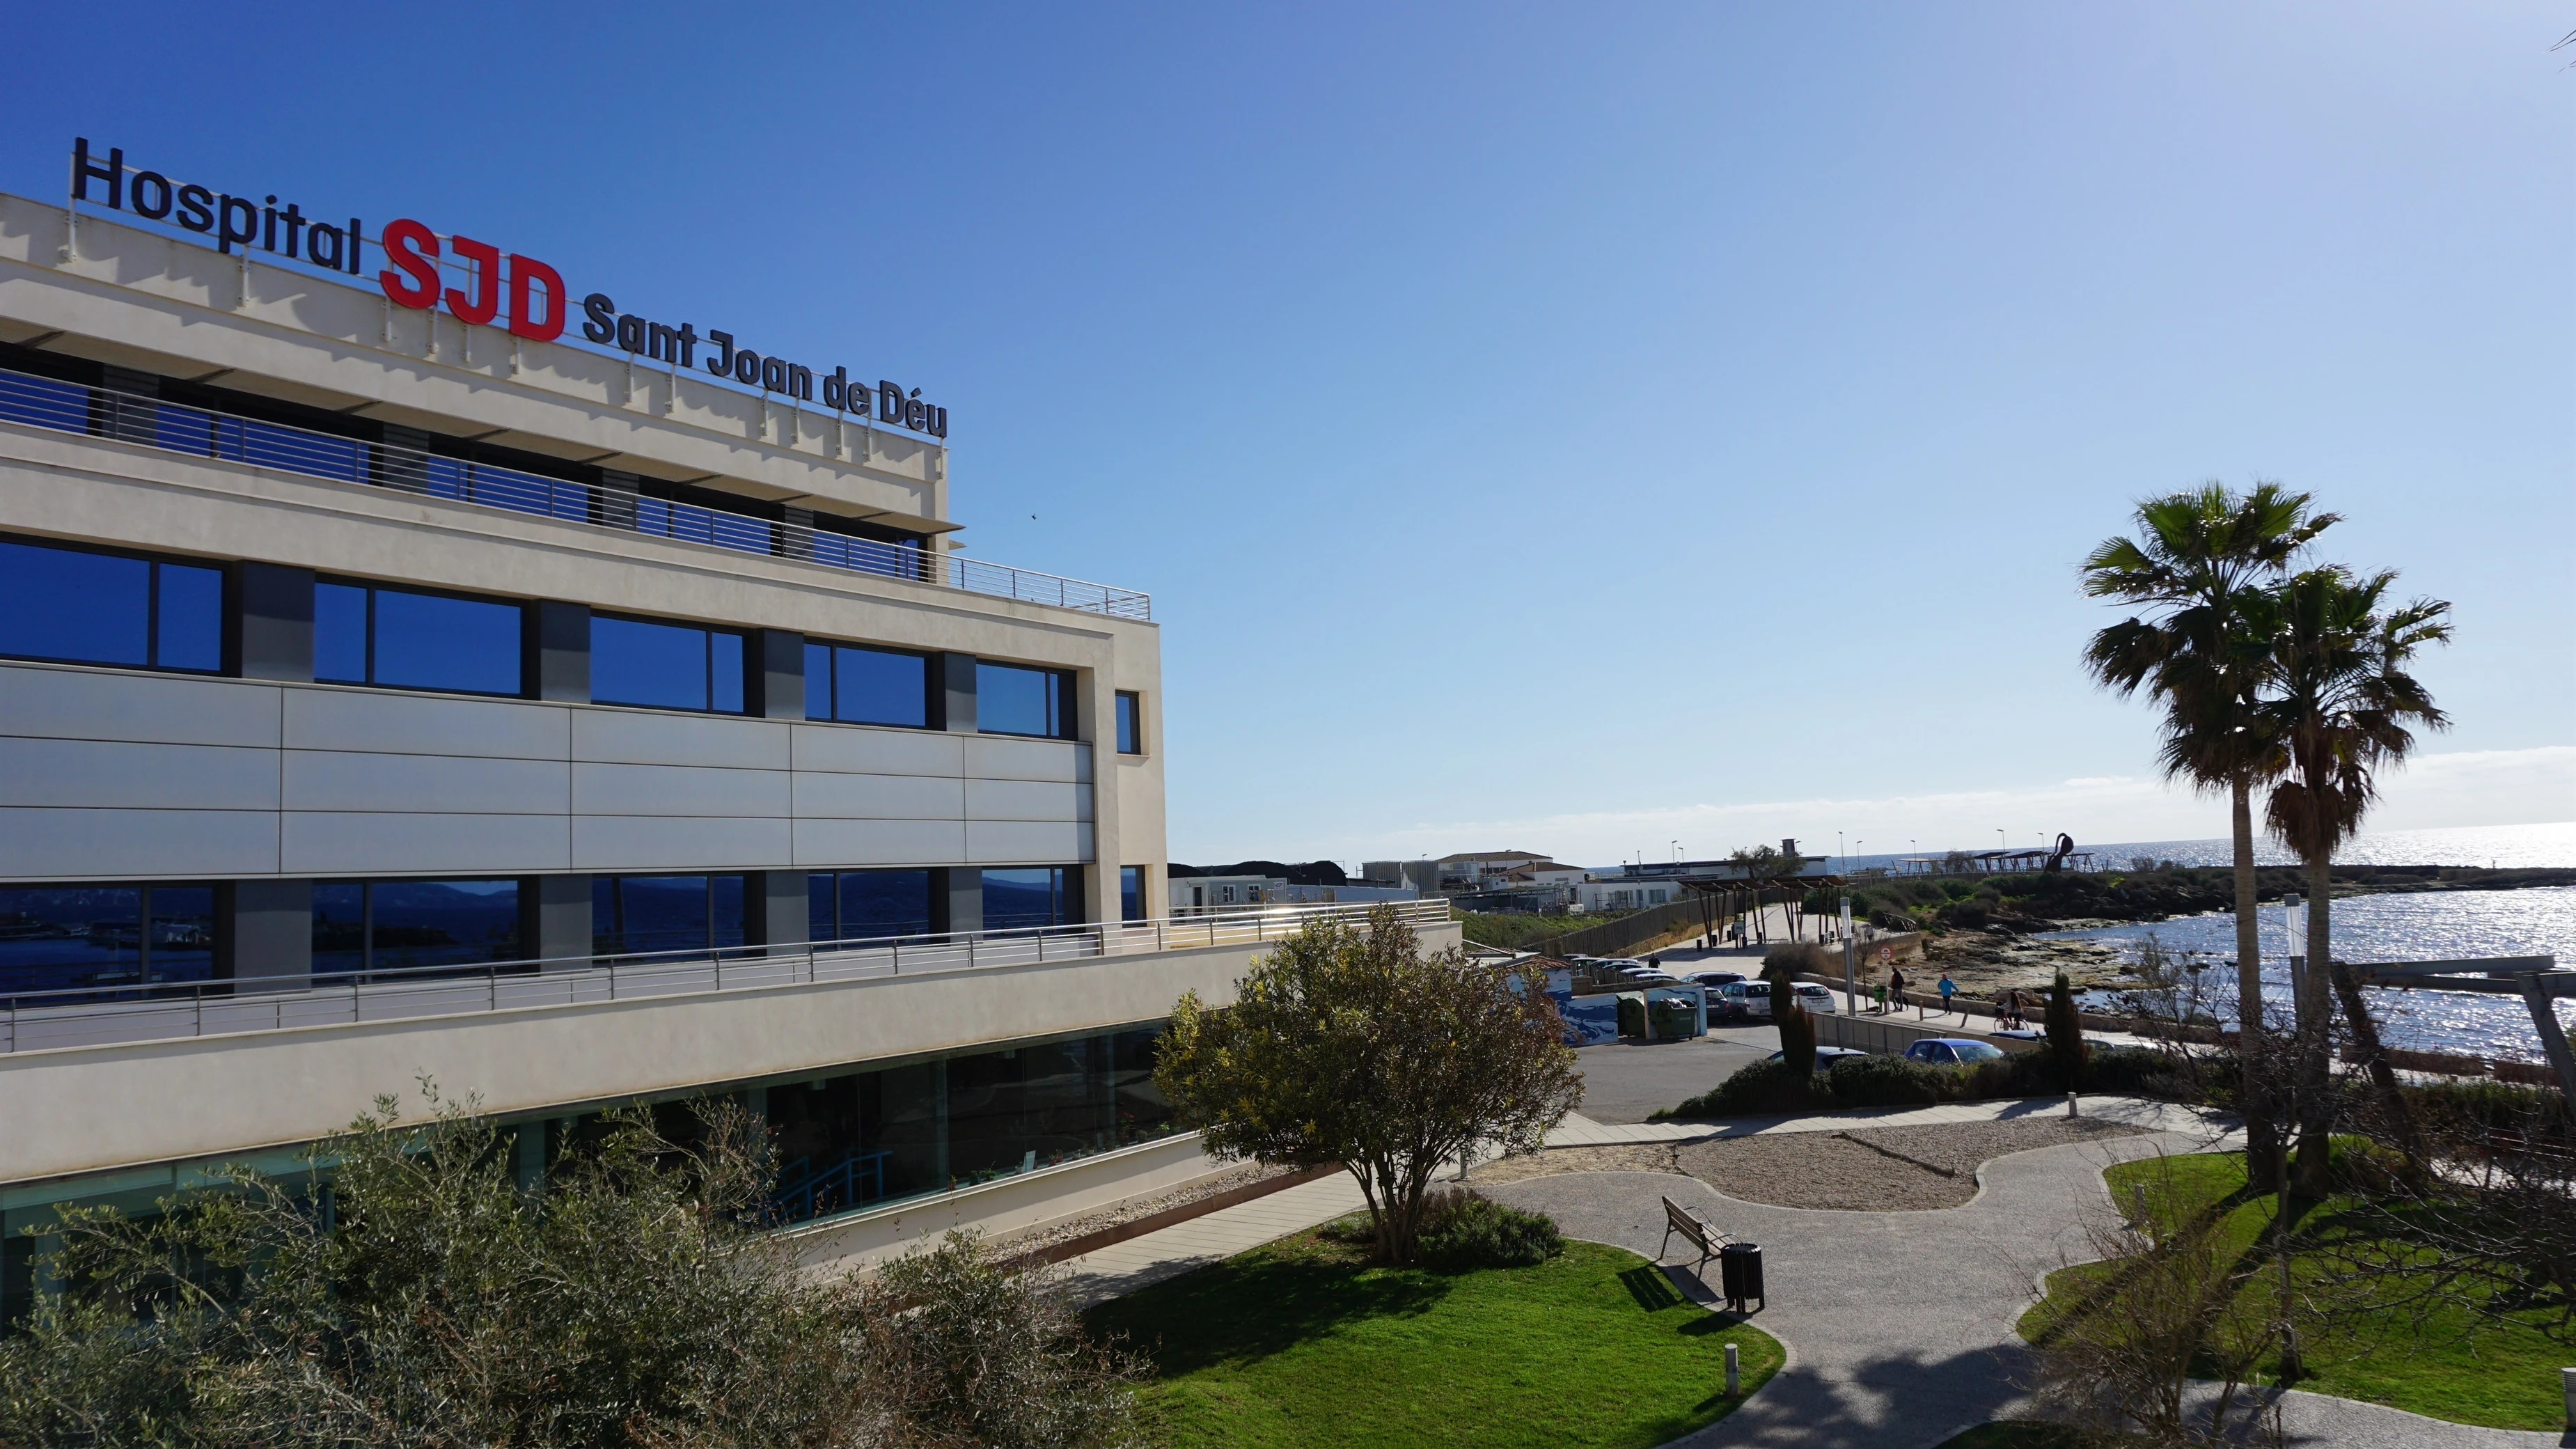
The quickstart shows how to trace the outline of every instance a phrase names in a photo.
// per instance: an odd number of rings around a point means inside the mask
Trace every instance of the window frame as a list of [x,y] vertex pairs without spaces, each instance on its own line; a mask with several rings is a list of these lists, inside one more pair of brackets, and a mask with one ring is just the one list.
[[[935,651],[856,641],[809,635],[802,636],[807,650],[823,649],[832,674],[822,685],[824,714],[815,714],[817,684],[810,669],[805,672],[805,722],[850,725],[858,727],[934,731],[942,728],[937,671],[933,667]],[[837,715],[837,658],[834,651],[848,649],[913,658],[922,661],[923,675],[922,721],[919,725],[845,719]]]
[[1135,690],[1119,690],[1114,692],[1113,723],[1119,737],[1115,742],[1115,752],[1123,756],[1142,757],[1148,754],[1143,725],[1142,692]]
[[[146,671],[206,677],[227,677],[223,638],[232,589],[231,562],[52,538],[0,530],[0,542],[128,560],[146,564],[145,615],[145,661],[140,663],[113,662],[75,657],[27,654],[0,650],[2,660]],[[161,664],[161,569],[166,566],[207,569],[218,575],[217,632],[217,663],[208,669]]]
[[[706,637],[704,657],[707,706],[699,707],[604,699],[598,696],[595,636],[585,635],[585,649],[590,659],[591,686],[589,702],[609,707],[644,709],[725,717],[750,717],[753,694],[751,677],[756,666],[751,656],[753,628],[594,609],[589,612],[589,625],[594,629],[600,620],[697,631]],[[734,639],[741,652],[741,704],[730,710],[716,705],[716,640],[719,635]]]
[[[1081,741],[1076,707],[1077,687],[1077,670],[1057,666],[978,657],[976,732],[1014,738]],[[1050,713],[1060,715],[1058,732],[1044,733],[992,728],[985,723],[984,692],[980,671],[986,667],[1017,670],[1040,675],[1050,681],[1047,707]]]
[[[531,697],[529,674],[528,610],[537,600],[481,594],[420,585],[382,583],[361,578],[316,573],[313,618],[316,639],[313,662],[315,683],[426,694],[445,694],[487,699]],[[508,693],[377,681],[376,594],[385,588],[397,592],[516,608],[520,617],[518,656],[520,682]],[[359,681],[323,677],[319,669],[320,589],[326,586],[355,587],[367,594],[363,635],[365,680]]]

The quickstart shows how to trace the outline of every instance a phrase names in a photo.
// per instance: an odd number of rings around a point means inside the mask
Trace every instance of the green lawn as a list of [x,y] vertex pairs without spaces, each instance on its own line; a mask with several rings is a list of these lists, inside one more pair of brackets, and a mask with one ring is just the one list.
[[1577,1241],[1544,1266],[1450,1273],[1368,1267],[1357,1249],[1307,1233],[1094,1308],[1090,1322],[1154,1356],[1158,1376],[1147,1395],[1166,1414],[1175,1446],[1310,1446],[1444,1444],[1649,1447],[1720,1418],[1737,1404],[1723,1395],[1723,1344],[1738,1344],[1743,1393],[1759,1388],[1784,1360],[1777,1341],[1733,1317],[1690,1306],[1655,1266],[1628,1252]]
[[[2436,1308],[2418,1322],[2411,1316],[2383,1315],[2324,1332],[2312,1328],[2302,1334],[2307,1373],[2298,1388],[2369,1401],[2459,1423],[2543,1431],[2562,1429],[2566,1422],[2558,1369],[2576,1361],[2576,1351],[2523,1324],[2498,1325],[2460,1305]],[[2259,1251],[2272,1219],[2272,1197],[2248,1195],[2242,1154],[2201,1154],[2167,1159],[2180,1190],[2173,1211],[2223,1211],[2229,1240],[2242,1251]],[[2116,1269],[2108,1263],[2063,1269],[2048,1279],[2048,1297],[2027,1313],[2019,1326],[2025,1337],[2039,1339],[2056,1313]],[[2342,1198],[2298,1205],[2300,1232],[2320,1237],[2357,1229]],[[2115,1201],[2129,1202],[2132,1183],[2153,1183],[2159,1160],[2151,1158],[2113,1166],[2106,1174]],[[2243,1291],[2275,1302],[2276,1284],[2267,1267]],[[2293,1259],[2293,1274],[2321,1294],[2316,1272]],[[2266,1363],[2267,1382],[2278,1365]]]

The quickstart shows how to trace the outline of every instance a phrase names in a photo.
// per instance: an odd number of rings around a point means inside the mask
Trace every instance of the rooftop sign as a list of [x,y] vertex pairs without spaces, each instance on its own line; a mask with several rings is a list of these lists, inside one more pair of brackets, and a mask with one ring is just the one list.
[[[215,238],[220,253],[253,247],[350,276],[363,276],[365,237],[358,217],[341,224],[305,215],[297,202],[279,208],[275,194],[255,201],[125,165],[121,147],[94,156],[85,137],[74,139],[69,197]],[[421,221],[404,217],[385,224],[378,239],[389,265],[376,275],[385,296],[397,305],[424,311],[442,307],[467,325],[503,325],[513,335],[538,341],[556,341],[570,321],[569,293],[561,274],[543,261],[460,235],[441,235]],[[619,310],[606,294],[592,291],[580,301],[583,339],[682,371],[702,368],[713,377],[943,439],[948,435],[948,409],[924,403],[915,390],[882,378],[873,389],[839,366],[820,379],[812,368],[743,347],[732,332],[656,322]],[[463,285],[444,285],[443,267],[459,271]]]

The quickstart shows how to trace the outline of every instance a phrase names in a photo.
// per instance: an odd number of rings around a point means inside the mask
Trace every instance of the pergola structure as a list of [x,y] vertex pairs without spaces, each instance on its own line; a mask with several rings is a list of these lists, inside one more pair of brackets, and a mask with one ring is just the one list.
[[[1775,891],[1782,902],[1799,902],[1809,890],[1841,888],[1847,884],[1845,876],[1830,874],[1779,874],[1757,877],[1734,867],[1675,878],[1698,897],[1707,934],[1715,937],[1714,917],[1718,914],[1734,915],[1745,909],[1757,910],[1771,899]],[[1796,936],[1799,912],[1790,913],[1793,940]],[[1737,896],[1746,898],[1742,906],[1731,899]]]
[[[2356,964],[2352,967],[2362,984],[2403,989],[2422,989],[2522,996],[2563,1094],[2576,1091],[2576,1057],[2553,1007],[2556,998],[2576,996],[2576,970],[2559,970],[2554,955],[2431,961]],[[2304,958],[2293,957],[2294,969],[2304,965]]]

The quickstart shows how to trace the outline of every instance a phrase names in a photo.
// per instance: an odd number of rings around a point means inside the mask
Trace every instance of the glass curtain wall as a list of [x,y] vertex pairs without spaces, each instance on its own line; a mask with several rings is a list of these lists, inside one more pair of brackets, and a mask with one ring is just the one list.
[[932,873],[925,869],[817,873],[809,875],[809,941],[824,942],[926,934],[931,930]]
[[987,869],[982,872],[983,926],[989,930],[1072,924],[1078,917],[1070,896],[1072,868],[1058,867]]
[[212,886],[155,884],[0,888],[0,992],[28,992],[205,980],[213,977],[214,893]]
[[832,1074],[767,1088],[763,1101],[782,1164],[775,1211],[780,1221],[801,1221],[1031,1171],[1168,1135],[1175,1130],[1169,1105],[1151,1083],[1160,1025],[964,1055],[880,1070]]
[[623,954],[739,947],[745,943],[744,878],[739,875],[708,876],[595,876],[592,920],[594,951],[599,954]]
[[516,879],[430,881],[323,881],[314,887],[312,923],[312,966],[317,977],[522,959]]

